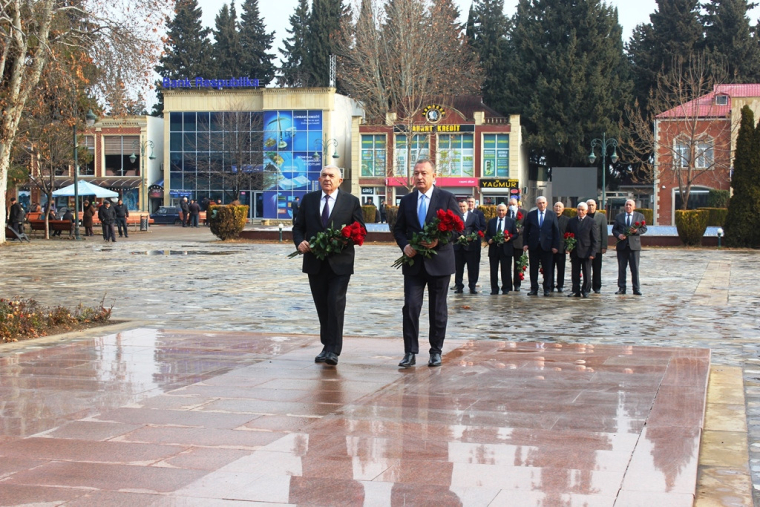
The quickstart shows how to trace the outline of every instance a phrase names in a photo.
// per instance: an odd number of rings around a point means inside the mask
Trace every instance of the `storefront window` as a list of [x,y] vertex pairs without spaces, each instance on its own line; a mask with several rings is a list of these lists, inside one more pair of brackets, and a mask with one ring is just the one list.
[[437,153],[437,173],[444,177],[474,177],[474,143],[472,134],[441,134],[438,136]]
[[509,177],[509,134],[485,134],[483,137],[483,158],[482,177]]
[[386,137],[383,133],[378,135],[362,135],[361,158],[361,177],[384,177],[386,174]]
[[413,165],[416,161],[430,156],[429,143],[429,135],[412,134],[411,139],[411,152],[410,161],[407,161],[407,136],[404,134],[397,134],[395,140],[395,159],[394,176],[406,176],[412,172]]
[[104,148],[106,176],[140,176],[139,160],[131,161],[129,156],[135,153],[139,155],[139,136],[104,136]]
[[79,163],[79,174],[83,176],[95,176],[95,138],[92,136],[82,136],[79,140],[80,146],[84,147],[88,150],[83,161],[82,156],[83,154],[81,149],[79,153],[80,157],[78,161]]

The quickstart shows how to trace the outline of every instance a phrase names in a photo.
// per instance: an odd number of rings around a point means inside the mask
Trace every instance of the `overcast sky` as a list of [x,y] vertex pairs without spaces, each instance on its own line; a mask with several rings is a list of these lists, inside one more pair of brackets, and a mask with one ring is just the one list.
[[[278,50],[282,47],[281,40],[287,36],[286,30],[289,26],[289,18],[293,13],[299,0],[282,0],[270,1],[259,1],[259,8],[265,22],[268,31],[275,31],[275,40],[273,46],[273,51],[278,58],[282,55]],[[649,22],[649,15],[656,9],[656,0],[609,0],[609,4],[617,6],[619,13],[619,20],[623,28],[624,43],[628,41],[634,27],[641,23]],[[223,3],[218,0],[197,0],[203,12],[203,22],[213,29],[215,17]],[[472,0],[455,0],[459,7],[463,23],[466,19]],[[518,0],[505,0],[505,14],[510,17],[514,14]],[[760,7],[754,9],[750,14],[750,20],[754,25],[760,15]],[[236,5],[239,16],[241,11],[241,0],[236,0]]]

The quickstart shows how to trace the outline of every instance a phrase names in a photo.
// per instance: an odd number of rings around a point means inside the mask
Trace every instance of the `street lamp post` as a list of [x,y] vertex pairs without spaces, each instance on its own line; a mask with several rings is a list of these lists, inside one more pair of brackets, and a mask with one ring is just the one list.
[[[81,240],[79,228],[79,199],[78,178],[79,174],[78,157],[77,123],[75,118],[73,129],[74,153],[74,187],[75,209],[74,217],[75,227],[74,226],[75,234],[75,240],[77,241]],[[97,119],[97,117],[90,108],[85,116],[86,122],[88,127],[93,125]]]
[[[148,202],[147,189],[147,177],[144,159],[148,148],[150,148],[150,154],[148,157],[151,161],[156,159],[153,152],[154,146],[153,140],[147,140],[142,142],[134,141],[133,144],[133,150],[136,150],[139,145],[140,157],[141,175],[143,182],[143,211],[148,211],[147,200]],[[135,151],[129,156],[130,162],[134,163],[137,157]]]
[[601,147],[603,167],[602,178],[602,186],[601,209],[606,212],[606,171],[607,173],[606,160],[607,148],[611,146],[613,150],[613,152],[610,159],[613,164],[617,162],[618,158],[616,151],[619,142],[613,138],[606,139],[606,131],[601,139],[596,138],[591,141],[591,151],[589,155],[589,163],[594,164],[596,157],[594,153],[594,147]]

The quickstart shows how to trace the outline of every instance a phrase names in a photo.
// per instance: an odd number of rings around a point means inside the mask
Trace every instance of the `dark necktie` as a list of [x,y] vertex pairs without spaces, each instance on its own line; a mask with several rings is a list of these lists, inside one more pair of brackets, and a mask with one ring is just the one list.
[[499,218],[498,226],[497,231],[501,231],[503,230],[502,226],[503,220],[502,218]]
[[329,201],[330,197],[326,194],[324,198],[325,201],[321,217],[323,227],[327,227],[329,216]]
[[540,212],[539,217],[539,227],[542,227],[543,222],[544,218],[544,216],[543,212]]
[[627,226],[630,227],[631,225],[631,214],[628,214],[627,217]]

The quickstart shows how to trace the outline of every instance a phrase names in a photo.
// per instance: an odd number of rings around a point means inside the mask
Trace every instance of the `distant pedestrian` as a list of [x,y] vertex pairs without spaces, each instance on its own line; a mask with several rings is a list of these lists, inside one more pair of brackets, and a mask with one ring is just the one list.
[[189,206],[187,197],[183,197],[180,203],[181,212],[182,214],[181,219],[182,223],[182,227],[186,227],[189,222]]
[[106,242],[111,241],[116,243],[114,225],[116,218],[115,213],[111,205],[110,200],[106,199],[98,211],[98,217],[102,225],[103,237]]
[[[71,221],[71,226],[69,232],[69,238],[72,238],[74,230],[76,223],[74,219],[74,216],[71,209],[67,209],[62,218],[63,222],[67,220]],[[61,231],[57,231],[59,236],[60,236]]]
[[189,220],[188,225],[196,228],[199,227],[199,221],[200,207],[198,203],[192,198],[188,207],[189,213]]
[[94,217],[97,212],[94,202],[85,201],[84,204],[83,218],[82,220],[85,231],[85,236],[93,236],[93,221]]
[[292,223],[295,224],[296,217],[300,206],[300,199],[299,197],[295,197],[295,198],[291,205],[292,217]]
[[8,225],[18,233],[20,234],[23,233],[23,223],[25,214],[21,204],[17,202],[15,198],[11,198],[11,205],[9,209],[8,216]]
[[[116,222],[118,229],[119,237],[128,237],[127,222],[127,218],[129,217],[129,213],[128,206],[123,203],[122,199],[119,199],[117,203],[113,208],[116,218]],[[121,233],[123,228],[123,234]]]

